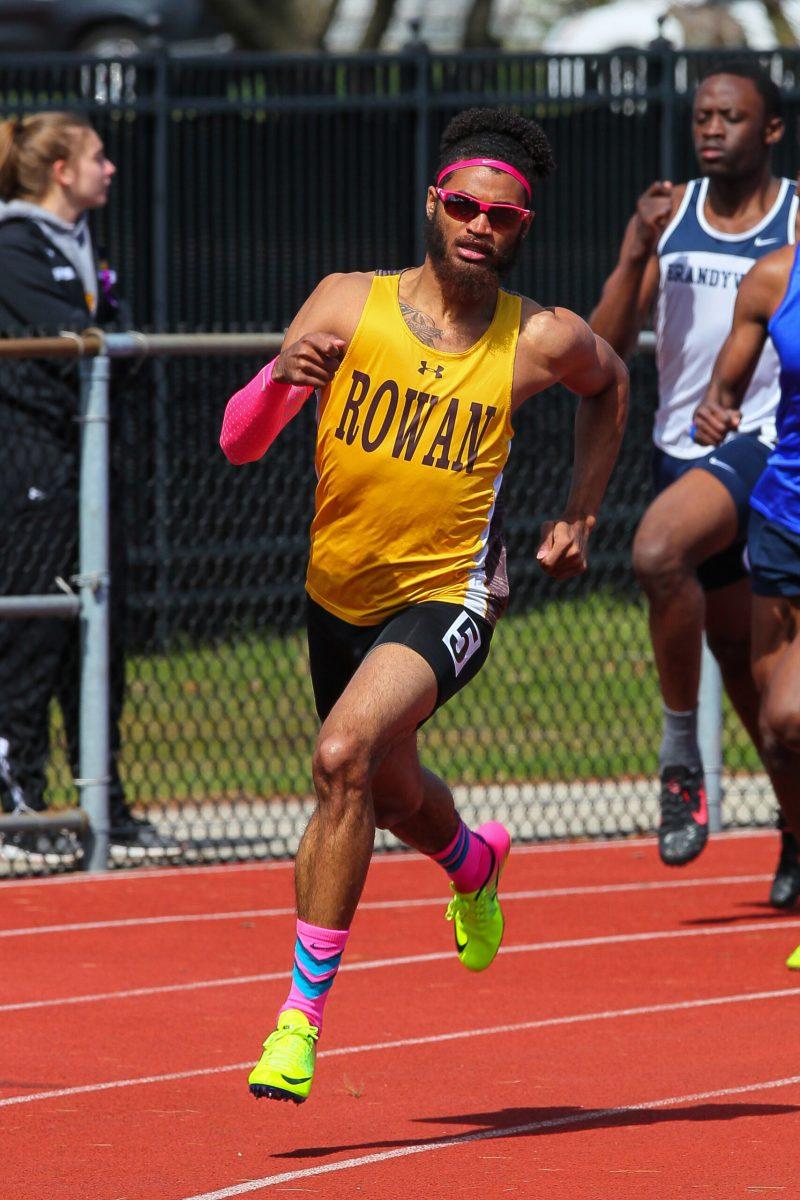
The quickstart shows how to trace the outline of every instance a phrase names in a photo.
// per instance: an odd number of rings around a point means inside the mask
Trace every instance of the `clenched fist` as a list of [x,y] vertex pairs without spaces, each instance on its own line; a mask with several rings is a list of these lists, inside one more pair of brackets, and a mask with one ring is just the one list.
[[342,339],[328,333],[309,333],[283,350],[273,366],[272,379],[278,383],[290,383],[298,386],[325,387],[331,381],[343,358],[346,342]]
[[556,580],[565,580],[579,575],[587,569],[588,543],[589,535],[595,524],[595,518],[591,516],[571,522],[564,519],[545,522],[541,529],[541,543],[536,555],[537,560],[544,571]]

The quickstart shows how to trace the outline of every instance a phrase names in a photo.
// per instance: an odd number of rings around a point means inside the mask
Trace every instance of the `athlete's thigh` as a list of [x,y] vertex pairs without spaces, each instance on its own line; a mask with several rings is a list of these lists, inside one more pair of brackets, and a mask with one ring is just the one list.
[[408,608],[386,623],[376,641],[375,646],[397,642],[417,652],[432,667],[437,683],[436,709],[441,707],[468,685],[481,669],[489,654],[494,629],[490,622],[455,603],[442,601],[426,601]]
[[306,606],[306,622],[310,672],[316,707],[321,721],[326,719],[343,693],[361,663],[371,648],[382,626],[360,627],[351,625],[330,613],[307,597]]
[[325,724],[325,733],[345,727],[351,737],[356,728],[374,749],[372,760],[375,766],[385,752],[418,728],[438,708],[464,687],[481,668],[488,654],[493,632],[491,624],[457,604],[438,601],[427,601],[404,609],[383,623],[372,644]]
[[355,739],[368,751],[372,767],[377,766],[389,749],[411,736],[434,709],[437,697],[437,682],[433,669],[418,653],[407,646],[396,643],[376,645],[360,664],[324,722],[320,738],[343,736],[351,740]]
[[753,675],[759,694],[763,697],[769,688],[777,667],[782,658],[797,639],[798,608],[783,596],[755,594],[752,600],[751,651]]
[[637,540],[646,541],[653,538],[660,542],[667,540],[674,546],[679,547],[683,555],[695,566],[724,549],[737,538],[739,527],[737,506],[729,490],[710,472],[693,467],[657,496],[644,514],[637,533]]

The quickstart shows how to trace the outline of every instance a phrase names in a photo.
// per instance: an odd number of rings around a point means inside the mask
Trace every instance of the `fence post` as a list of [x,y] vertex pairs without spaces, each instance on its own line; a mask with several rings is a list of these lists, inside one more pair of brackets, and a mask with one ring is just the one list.
[[[171,209],[168,186],[170,101],[169,96],[169,58],[166,50],[162,50],[157,58],[155,89],[155,124],[153,174],[154,232],[152,251],[153,290],[152,297],[152,314],[155,330],[161,334],[168,328],[169,228]],[[154,527],[155,573],[155,636],[158,649],[166,648],[169,634],[170,556],[169,504],[170,464],[167,454],[168,438],[167,420],[168,402],[168,383],[165,363],[158,359],[153,365],[153,388],[155,444],[154,449],[154,476],[153,480],[155,519]]]
[[661,16],[658,21],[659,35],[651,44],[651,49],[656,50],[659,56],[661,121],[660,122],[660,176],[662,180],[673,180],[674,172],[674,125],[675,103],[673,83],[674,75],[675,52],[672,43],[663,34],[663,26],[666,16]]
[[709,649],[704,635],[702,650],[702,660],[698,715],[698,737],[705,778],[710,832],[719,832],[722,826],[721,815],[722,785],[722,681],[719,665]]
[[75,781],[80,791],[81,805],[88,815],[89,827],[84,856],[84,869],[95,872],[107,870],[109,834],[109,698],[110,694],[109,627],[109,357],[105,353],[81,362],[80,500],[79,505],[80,546],[79,569],[81,653],[79,738],[80,778]]
[[420,35],[421,22],[416,18],[410,22],[411,39],[404,49],[413,56],[416,73],[415,103],[417,119],[416,124],[414,164],[415,195],[414,206],[414,247],[415,261],[421,262],[425,256],[425,207],[424,202],[429,182],[429,127],[430,113],[428,80],[429,60],[429,48]]

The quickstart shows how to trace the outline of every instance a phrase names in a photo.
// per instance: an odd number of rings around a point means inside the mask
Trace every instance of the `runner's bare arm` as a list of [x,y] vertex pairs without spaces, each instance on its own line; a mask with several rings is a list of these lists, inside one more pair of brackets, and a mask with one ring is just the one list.
[[291,324],[279,355],[230,398],[226,407],[219,443],[227,458],[236,465],[257,461],[261,458],[284,427],[297,415],[314,388],[326,386],[337,370],[358,323],[373,275],[359,274],[326,276],[307,300]]
[[374,273],[332,274],[324,278],[305,302],[289,326],[280,352],[273,368],[272,377],[277,382],[314,387],[324,387],[334,375],[358,324]]
[[541,310],[523,323],[515,373],[515,390],[533,392],[558,382],[581,397],[575,420],[575,451],[570,491],[561,517],[544,523],[537,558],[542,568],[555,578],[566,579],[586,570],[588,539],[620,447],[626,421],[628,401],[628,373],[620,357],[575,314],[562,309]]
[[768,336],[767,323],[778,305],[787,285],[795,250],[795,246],[788,246],[768,255],[757,263],[744,278],[739,288],[731,330],[718,355],[706,396],[695,412],[693,420],[694,439],[699,445],[719,445],[729,432],[738,428],[741,420],[740,406]]
[[686,185],[673,186],[669,181],[657,181],[641,196],[626,229],[616,267],[605,283],[599,302],[589,317],[589,326],[623,358],[627,358],[635,348],[639,333],[647,320],[658,290],[659,270],[656,249],[660,237],[680,205]]

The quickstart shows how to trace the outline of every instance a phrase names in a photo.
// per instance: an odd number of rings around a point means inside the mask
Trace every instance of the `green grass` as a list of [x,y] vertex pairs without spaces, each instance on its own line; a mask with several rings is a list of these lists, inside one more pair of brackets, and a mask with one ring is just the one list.
[[[524,615],[507,617],[498,625],[488,663],[474,681],[430,721],[421,737],[423,758],[452,783],[492,783],[625,777],[654,773],[660,732],[660,703],[643,606],[598,593],[585,599],[549,603]],[[170,799],[219,799],[240,796],[307,795],[311,789],[309,761],[316,729],[304,636],[298,633],[287,637],[249,636],[224,644],[175,650],[169,654],[130,658],[121,768],[131,800],[142,804]],[[759,769],[755,755],[728,713],[728,764],[736,770]],[[62,803],[73,799],[62,752],[56,752],[51,767],[52,799]]]

